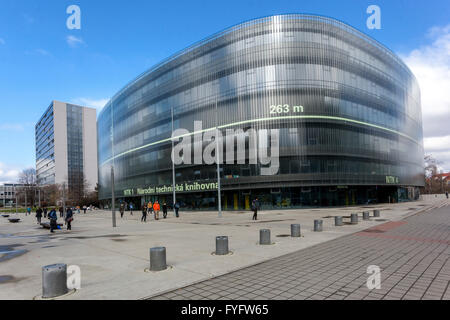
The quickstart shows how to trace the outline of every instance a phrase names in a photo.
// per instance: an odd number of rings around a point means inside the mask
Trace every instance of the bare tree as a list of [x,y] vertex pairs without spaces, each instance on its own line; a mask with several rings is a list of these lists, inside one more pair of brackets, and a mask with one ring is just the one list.
[[88,196],[90,192],[89,191],[90,185],[83,173],[78,173],[80,174],[73,175],[70,180],[68,194],[68,199],[71,203],[73,205],[79,205],[81,206],[85,201],[84,199]]
[[19,176],[19,183],[32,186],[36,185],[36,170],[32,168],[30,168],[22,171]]
[[444,192],[444,188],[443,184],[444,178],[442,170],[439,165],[443,162],[438,160],[431,154],[425,155],[424,159],[425,179],[425,193],[431,194]]
[[56,206],[58,205],[58,201],[60,201],[61,195],[61,191],[59,186],[55,184],[51,185],[49,185],[41,187],[41,202],[43,207],[47,207]]
[[25,206],[34,206],[36,198],[36,169],[30,168],[22,171],[19,176],[19,183],[23,185],[17,189],[18,195],[19,198],[23,199]]

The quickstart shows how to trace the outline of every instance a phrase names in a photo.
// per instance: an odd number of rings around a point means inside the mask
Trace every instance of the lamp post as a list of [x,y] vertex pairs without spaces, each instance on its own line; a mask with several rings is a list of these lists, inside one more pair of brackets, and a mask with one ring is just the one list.
[[18,200],[17,195],[17,190],[16,185],[14,185],[14,189],[15,203],[15,210],[16,214],[18,213],[17,204],[17,198]]
[[63,182],[63,187],[62,185],[63,190],[62,191],[63,211],[63,215],[65,215],[66,210],[65,191],[65,182]]
[[175,167],[174,160],[174,154],[173,156],[174,148],[174,142],[173,138],[174,126],[174,109],[172,105],[171,111],[172,129],[172,141],[171,139],[172,147],[172,168],[173,188],[173,212],[175,217],[176,215],[175,205],[176,201],[176,189],[175,191],[176,185]]
[[114,148],[114,112],[113,107],[114,105],[113,98],[110,99],[111,105],[111,124],[110,133],[111,149],[112,155],[111,176],[111,199],[112,221],[112,227],[115,228],[116,226],[115,202],[115,187],[114,166],[115,162],[114,161],[115,157]]
[[111,203],[112,209],[112,225],[114,229],[116,226],[116,222],[115,203],[115,191],[114,172],[114,168],[115,167],[111,166],[111,187],[112,199]]
[[216,100],[216,150],[216,157],[217,169],[218,189],[218,217],[220,218],[222,217],[221,198],[221,190],[220,169],[220,159],[219,140],[218,119],[218,109],[217,98]]

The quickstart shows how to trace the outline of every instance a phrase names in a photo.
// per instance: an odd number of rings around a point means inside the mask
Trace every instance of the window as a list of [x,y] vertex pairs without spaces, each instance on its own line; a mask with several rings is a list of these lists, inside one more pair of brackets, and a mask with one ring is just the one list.
[[304,167],[309,167],[311,165],[310,160],[302,160],[301,162],[301,166]]
[[294,32],[284,32],[284,36],[287,38],[294,38]]
[[246,44],[251,44],[255,42],[255,38],[253,37],[249,37],[251,38],[247,38],[245,41]]
[[285,65],[287,70],[295,70],[296,69],[296,65],[294,64],[287,64]]

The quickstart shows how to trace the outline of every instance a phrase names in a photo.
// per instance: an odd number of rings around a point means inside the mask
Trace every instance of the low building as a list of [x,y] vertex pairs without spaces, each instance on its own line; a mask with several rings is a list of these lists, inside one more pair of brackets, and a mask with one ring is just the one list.
[[15,206],[16,200],[16,192],[20,192],[18,190],[24,186],[21,184],[3,184],[5,185],[0,185],[0,204],[4,207],[11,207]]

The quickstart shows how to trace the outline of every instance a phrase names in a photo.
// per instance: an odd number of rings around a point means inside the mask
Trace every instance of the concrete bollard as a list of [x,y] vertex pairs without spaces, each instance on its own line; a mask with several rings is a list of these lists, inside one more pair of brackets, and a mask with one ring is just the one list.
[[367,212],[363,212],[363,220],[370,220],[370,212],[366,211]]
[[314,220],[314,230],[315,232],[319,232],[323,231],[323,220]]
[[215,254],[218,255],[226,255],[229,253],[228,238],[227,236],[219,236],[217,237],[216,238],[216,250]]
[[357,213],[353,213],[352,215],[351,213],[351,224],[358,224],[358,215]]
[[166,248],[164,247],[156,247],[150,249],[150,271],[162,271],[166,269],[167,269],[166,258]]
[[271,243],[271,237],[270,230],[268,229],[261,229],[260,232],[260,245],[270,245]]
[[68,293],[67,282],[67,264],[54,264],[52,265],[44,266],[42,269],[42,298],[52,298],[64,295]]
[[374,217],[380,217],[380,210],[375,210],[373,211]]
[[291,237],[301,237],[301,228],[300,224],[291,224]]
[[335,216],[335,226],[343,226],[343,217],[341,216]]

